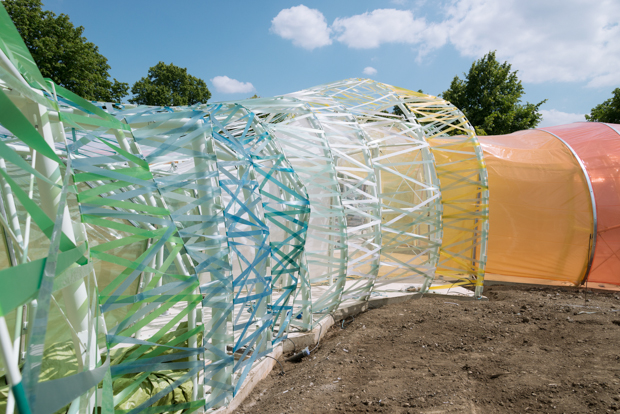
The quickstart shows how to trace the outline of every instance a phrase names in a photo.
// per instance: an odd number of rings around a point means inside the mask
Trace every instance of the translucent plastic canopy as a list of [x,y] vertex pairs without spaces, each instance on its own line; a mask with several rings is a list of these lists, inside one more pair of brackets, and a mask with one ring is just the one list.
[[[444,100],[364,79],[350,79],[275,98],[171,108],[88,102],[54,83],[27,81],[41,77],[20,38],[13,32],[1,52],[11,56],[0,67],[0,123],[6,132],[0,139],[1,222],[6,249],[0,251],[0,278],[11,288],[0,291],[1,322],[6,314],[13,334],[0,326],[0,336],[25,350],[23,387],[27,396],[19,402],[48,413],[71,403],[75,412],[91,412],[97,404],[136,413],[165,403],[167,411],[225,406],[239,392],[252,368],[293,330],[308,330],[339,307],[367,302],[374,292],[387,286],[427,292],[438,284],[475,284],[480,296],[486,255],[486,174],[473,131],[461,112]],[[55,364],[57,346],[75,351],[64,363],[78,367],[39,377],[39,368]],[[17,369],[22,354],[2,347],[7,363],[0,370]],[[386,112],[397,106],[404,115]],[[27,318],[31,327],[21,339]],[[166,378],[160,387],[152,384],[160,378]],[[55,405],[44,405],[54,395]],[[169,403],[168,394],[180,400]]]
[[[5,10],[0,6],[0,173],[0,222],[4,244],[0,254],[0,348],[5,360],[0,373],[8,376],[21,411],[53,412],[71,403],[71,412],[136,412],[189,411],[226,406],[246,382],[249,372],[292,330],[309,330],[341,306],[364,305],[372,295],[395,285],[397,290],[429,291],[453,285],[475,285],[475,297],[481,295],[486,270],[491,279],[521,282],[580,284],[584,281],[620,285],[620,126],[586,123],[479,138],[462,112],[444,99],[365,79],[346,79],[278,97],[170,108],[89,102],[43,78]],[[68,350],[63,370],[53,370],[59,350]]]
[[590,194],[587,180],[577,159],[565,144],[549,133],[538,130],[529,130],[501,136],[479,136],[489,177],[490,198],[489,203],[489,238],[488,242],[487,279],[529,283],[544,283],[551,281],[579,284],[585,278],[590,252],[591,238],[594,226]]
[[584,122],[519,132],[508,135],[480,137],[489,176],[490,200],[490,222],[487,279],[531,283],[556,283],[578,285],[586,281],[596,283],[601,287],[620,284],[620,125]]
[[593,189],[596,207],[596,232],[594,258],[588,278],[589,282],[607,284],[620,285],[620,125],[615,124],[589,123],[585,122],[547,128],[543,129],[553,134],[568,144],[583,162]]
[[411,114],[422,127],[426,138],[431,147],[436,173],[439,179],[442,199],[442,242],[436,275],[442,278],[452,286],[455,280],[462,284],[469,284],[473,279],[480,293],[483,284],[486,261],[488,226],[488,203],[489,193],[486,169],[481,148],[472,126],[462,112],[449,102],[443,99],[400,88],[392,87],[395,92],[406,103],[401,107],[406,114]]

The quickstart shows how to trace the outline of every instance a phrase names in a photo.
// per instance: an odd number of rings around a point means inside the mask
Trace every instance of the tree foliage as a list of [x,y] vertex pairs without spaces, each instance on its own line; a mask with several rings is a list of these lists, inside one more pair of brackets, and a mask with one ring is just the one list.
[[109,79],[109,66],[105,57],[99,53],[98,47],[81,35],[85,29],[81,26],[75,27],[67,15],[61,14],[57,16],[51,11],[42,10],[42,4],[40,0],[4,0],[3,4],[13,21],[39,69],[44,77],[50,78],[56,83],[87,99],[114,102],[120,101],[127,93],[129,84]]
[[500,64],[496,59],[494,50],[473,63],[464,80],[455,76],[447,90],[442,94],[443,98],[449,101],[458,108],[462,110],[479,135],[491,135],[506,134],[516,131],[536,127],[542,118],[539,108],[546,100],[536,104],[520,104],[524,89],[517,75],[517,71],[511,72],[511,65],[507,62]]
[[612,98],[608,99],[602,103],[597,105],[591,109],[591,113],[585,115],[586,121],[597,122],[620,123],[620,88],[615,88],[612,93]]
[[[404,116],[404,113],[398,105],[395,105],[392,109],[392,113],[399,116]],[[417,93],[424,93],[422,89],[418,89]]]
[[178,67],[173,64],[166,65],[163,61],[150,68],[148,73],[148,77],[143,77],[133,85],[131,91],[134,96],[129,101],[136,104],[166,106],[179,106],[192,105],[198,103],[206,103],[211,96],[211,94],[204,81],[187,73],[187,69]]

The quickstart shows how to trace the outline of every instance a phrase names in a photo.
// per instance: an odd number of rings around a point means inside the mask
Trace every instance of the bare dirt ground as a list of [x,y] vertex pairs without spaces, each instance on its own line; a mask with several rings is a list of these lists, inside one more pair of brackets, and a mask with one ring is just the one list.
[[241,413],[314,413],[337,412],[432,413],[597,413],[620,412],[620,293],[533,287],[494,286],[484,289],[489,302],[426,297],[371,310],[346,321],[332,327],[314,352],[299,363],[284,362],[285,375],[281,376],[278,364],[268,378],[260,383],[237,411]]

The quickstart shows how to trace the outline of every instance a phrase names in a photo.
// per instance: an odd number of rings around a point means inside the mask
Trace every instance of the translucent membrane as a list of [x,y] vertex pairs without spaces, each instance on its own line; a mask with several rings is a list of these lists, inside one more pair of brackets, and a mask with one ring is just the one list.
[[[174,108],[88,102],[64,88],[43,79],[4,8],[0,7],[0,48],[8,58],[0,68],[0,163],[1,223],[6,249],[0,252],[0,311],[2,340],[16,341],[16,353],[3,341],[1,351],[7,356],[4,373],[23,367],[24,406],[30,404],[36,412],[53,412],[71,404],[70,412],[126,412],[192,411],[226,406],[245,383],[251,369],[284,338],[291,326],[304,331],[340,306],[367,301],[375,288],[397,281],[415,282],[428,289],[437,273],[452,283],[476,283],[480,292],[486,258],[487,210],[486,170],[473,130],[460,111],[441,99],[362,79],[351,79],[304,90],[285,97]],[[25,359],[20,362],[19,349],[26,349]]]
[[587,280],[591,282],[606,284],[620,285],[620,132],[620,125],[615,124],[589,123],[585,122],[553,127],[543,129],[555,134],[567,143],[577,154],[585,166],[592,185],[596,202],[596,227],[597,235],[593,262]]
[[529,130],[501,136],[479,136],[489,177],[490,196],[489,201],[489,235],[486,279],[528,283],[563,282],[577,285],[583,280],[587,266],[593,226],[593,219],[590,195],[586,178],[577,160],[567,146],[551,134],[537,130]]
[[439,178],[443,209],[442,216],[443,237],[436,275],[442,277],[452,285],[476,283],[478,294],[482,289],[486,260],[488,225],[488,201],[489,193],[486,170],[481,149],[473,128],[461,111],[449,102],[440,98],[400,88],[391,87],[405,103],[405,107],[422,127],[434,157],[436,173]]
[[[142,154],[148,162],[164,204],[168,207],[188,255],[199,277],[202,304],[208,319],[200,331],[204,330],[203,343],[198,344],[197,337],[190,338],[190,346],[207,345],[210,349],[204,353],[204,366],[209,375],[205,377],[205,390],[208,394],[207,407],[223,403],[232,398],[232,360],[222,363],[221,356],[227,352],[226,346],[233,343],[232,310],[222,303],[231,303],[233,295],[230,256],[226,235],[216,156],[213,149],[212,125],[203,119],[208,113],[199,111],[176,112],[162,108],[129,108],[119,111],[109,105],[107,110],[130,123],[137,144]],[[156,271],[145,272],[141,291],[163,288],[158,272],[159,261],[154,259],[149,266]],[[182,384],[180,389],[186,389],[188,384]],[[150,305],[142,304],[143,309]],[[174,334],[172,340],[177,341]],[[207,377],[215,380],[207,381]],[[157,323],[156,319],[150,325]]]
[[[305,265],[301,279],[301,291],[296,297],[292,323],[305,329],[318,322],[321,317],[330,313],[338,307],[346,277],[347,251],[346,222],[340,196],[340,191],[331,151],[321,124],[306,103],[291,97],[252,99],[243,101],[243,105],[255,113],[274,135],[299,179],[305,187],[311,208],[304,251]],[[312,287],[315,295],[311,296],[310,291]]]
[[[188,402],[196,399],[198,373],[204,364],[197,358],[201,351],[197,337],[203,328],[194,317],[196,308],[201,309],[202,298],[197,292],[199,281],[179,233],[185,223],[174,214],[186,207],[182,195],[186,182],[181,174],[172,187],[166,182],[165,174],[151,172],[148,156],[154,161],[157,155],[146,144],[147,158],[143,155],[137,142],[141,138],[139,132],[135,135],[115,118],[84,101],[74,103],[73,117],[67,116],[66,133],[79,132],[78,138],[68,148],[67,155],[72,159],[83,221],[88,223],[90,233],[112,236],[91,247],[91,255],[100,261],[102,267],[115,269],[112,273],[101,272],[103,279],[97,296],[106,322],[106,345],[109,350],[110,381],[104,385],[104,398],[118,409],[136,408],[140,410],[156,403],[166,404],[167,390],[179,390],[177,402]],[[188,363],[173,366],[166,372],[165,366],[158,365],[158,361],[177,362],[184,358]],[[114,111],[118,117],[125,120],[137,117],[135,113]],[[159,150],[165,152],[171,147],[178,149],[173,135],[168,143]],[[186,351],[178,355],[170,352],[173,345],[181,345]],[[161,114],[151,110],[145,117],[152,116],[151,120],[162,121]],[[183,307],[167,317],[176,305],[182,303]],[[159,384],[160,378],[166,378],[171,384]],[[160,138],[152,133],[153,143]],[[120,249],[125,253],[118,255],[116,249]],[[101,143],[108,147],[104,152]],[[164,117],[175,115],[164,113]]]
[[388,86],[368,79],[349,79],[312,88],[341,105],[351,112],[362,129],[364,138],[368,146],[378,186],[379,198],[381,205],[381,265],[373,288],[381,290],[383,286],[396,282],[405,283],[417,283],[424,290],[430,286],[434,277],[441,237],[441,199],[429,144],[424,139],[423,130],[413,117],[409,119],[392,113],[393,108],[403,104],[403,100]]
[[291,96],[307,103],[315,114],[322,126],[326,139],[330,146],[338,182],[347,225],[347,279],[342,296],[342,300],[367,300],[377,275],[380,261],[381,237],[381,229],[380,206],[378,198],[377,178],[373,167],[371,155],[362,129],[353,115],[336,101],[322,94],[322,88],[318,87],[292,94]]

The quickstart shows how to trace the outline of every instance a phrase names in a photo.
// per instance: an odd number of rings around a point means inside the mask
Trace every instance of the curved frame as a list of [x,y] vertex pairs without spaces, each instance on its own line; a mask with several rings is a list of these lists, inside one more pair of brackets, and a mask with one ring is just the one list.
[[362,130],[355,118],[343,107],[331,98],[324,96],[319,88],[314,88],[287,95],[307,103],[313,111],[323,128],[333,156],[347,223],[347,242],[348,246],[347,281],[343,291],[341,304],[349,300],[364,301],[369,298],[377,275],[380,262],[381,236],[380,226],[381,220],[376,177],[369,150]]
[[537,130],[543,131],[555,137],[565,145],[573,155],[579,164],[583,172],[588,186],[593,214],[592,244],[591,245],[588,260],[583,278],[580,283],[587,279],[591,269],[594,259],[597,237],[597,216],[595,195],[589,175],[585,165],[581,159],[569,144],[557,135],[542,128],[537,128]]
[[232,270],[231,288],[233,301],[223,305],[232,315],[232,332],[234,340],[231,351],[226,359],[219,355],[219,362],[231,366],[230,376],[231,396],[235,396],[253,365],[271,350],[271,334],[274,318],[267,310],[272,292],[271,277],[268,270],[270,253],[270,229],[265,220],[257,173],[254,168],[251,154],[246,147],[246,142],[252,142],[256,132],[251,131],[252,118],[241,106],[233,104],[219,104],[206,108],[211,125],[223,202],[227,236],[231,254]]
[[[54,391],[59,408],[72,403],[71,411],[90,412],[99,404],[112,411],[156,371],[176,371],[172,382],[129,411],[134,414],[156,404],[169,393],[191,381],[192,394],[181,408],[175,404],[157,408],[163,410],[214,408],[227,404],[242,386],[250,370],[283,336],[296,308],[293,299],[301,279],[301,309],[311,309],[308,268],[303,254],[308,223],[308,194],[272,133],[284,128],[282,118],[264,122],[251,111],[234,102],[172,109],[90,103],[65,89],[44,80],[4,8],[0,7],[0,22],[5,29],[0,41],[0,122],[21,140],[22,153],[2,147],[0,167],[2,203],[15,210],[9,201],[14,194],[49,240],[49,259],[31,279],[23,304],[36,297],[40,300],[30,327],[23,387],[4,318],[0,313],[0,352],[9,358],[10,380],[21,411],[28,412],[29,403],[37,410]],[[332,83],[290,95],[305,103],[302,112],[318,124],[312,133],[319,137],[330,188],[323,193],[332,198],[338,218],[337,241],[349,281],[341,285],[341,275],[328,297],[330,310],[335,303],[368,301],[381,266],[382,228],[402,236],[394,221],[382,220],[381,211],[390,212],[392,193],[381,192],[381,174],[387,171],[406,180],[380,152],[390,146],[385,141],[394,133],[415,146],[402,151],[424,154],[425,191],[433,191],[431,213],[442,212],[442,219],[429,234],[429,239],[443,233],[436,272],[465,284],[475,278],[477,296],[481,292],[486,250],[488,192],[484,162],[472,128],[460,111],[444,100],[370,81],[350,80],[350,87],[331,93]],[[38,374],[44,354],[49,308],[60,262],[65,266],[63,292],[70,326],[75,332],[73,346],[84,371],[40,385]],[[65,201],[72,191],[78,192],[81,220],[116,239],[89,246],[82,226],[74,226]],[[40,185],[42,208],[10,177],[3,166],[7,157]],[[92,276],[93,258],[117,265],[121,270],[106,286],[84,285],[83,278]],[[1,224],[11,237],[11,265],[20,270],[32,264],[15,262],[28,246],[19,242],[18,227],[4,213]],[[110,329],[102,343],[97,343],[98,314],[128,308],[129,312],[109,320]],[[135,259],[118,258],[115,250],[131,245],[146,246]],[[396,103],[408,121],[380,115],[381,109]],[[119,380],[132,373],[131,384],[113,398],[113,378]],[[181,171],[166,170],[164,156],[184,162]],[[196,380],[201,373],[210,392],[205,399]],[[210,320],[201,325],[201,307],[211,311]],[[29,166],[21,154],[38,158]],[[98,404],[98,384],[102,383],[102,403]],[[435,179],[443,193],[440,207]],[[98,348],[108,350],[103,364]],[[146,342],[138,333],[149,327]],[[2,305],[13,299],[3,295]],[[203,331],[202,347],[196,340]],[[435,159],[437,175],[430,167]],[[430,269],[423,272],[428,283]],[[187,329],[180,324],[187,316]],[[273,326],[280,328],[274,339]],[[78,311],[88,307],[87,316]]]
[[[301,298],[296,299],[296,309],[293,313],[292,324],[309,330],[322,319],[338,307],[346,277],[347,250],[345,217],[330,148],[320,123],[306,103],[288,97],[250,99],[242,102],[244,106],[250,109],[270,128],[307,191],[311,207],[305,253],[306,264],[304,270],[307,274],[302,277],[302,287]],[[312,297],[310,290],[313,286],[319,297]],[[316,319],[313,315],[320,315]]]
[[435,157],[437,173],[441,185],[442,201],[444,205],[443,220],[443,239],[439,262],[437,268],[437,274],[458,281],[445,286],[434,286],[430,289],[475,283],[477,298],[482,294],[488,234],[488,177],[481,147],[476,137],[474,129],[461,111],[449,102],[437,97],[394,87],[390,87],[405,103],[405,116],[414,116],[424,130],[426,138]]
[[[441,237],[441,197],[438,178],[433,167],[433,156],[417,122],[409,122],[386,111],[404,103],[388,86],[368,79],[349,79],[312,88],[342,105],[353,114],[364,132],[364,137],[372,154],[372,161],[378,184],[382,215],[382,236],[381,263],[386,272],[379,275],[375,284],[375,290],[380,290],[379,286],[397,282],[418,282],[421,276],[421,291],[425,292],[430,286],[434,278],[439,252]],[[385,192],[388,180],[396,180],[400,183],[394,191]],[[405,199],[408,194],[415,195],[415,202],[410,202]]]
[[[106,109],[120,119],[127,121],[132,128],[136,143],[146,155],[145,158],[150,164],[164,202],[172,208],[172,218],[179,227],[179,235],[184,241],[187,253],[196,263],[195,268],[200,280],[200,293],[204,295],[202,306],[210,318],[204,326],[203,346],[210,347],[216,352],[205,351],[205,370],[211,371],[213,381],[206,381],[201,388],[208,391],[209,398],[204,405],[208,407],[224,405],[232,399],[232,391],[227,387],[232,387],[232,364],[222,364],[218,355],[227,352],[226,345],[233,343],[232,328],[226,324],[232,312],[221,308],[222,303],[232,302],[232,282],[230,252],[227,242],[216,155],[213,151],[213,140],[210,122],[203,122],[207,113],[199,110],[187,111],[175,111],[169,108],[130,107],[117,110],[111,106]],[[153,277],[153,272],[146,272],[143,285],[148,287]],[[150,266],[156,269],[156,262]]]
[[[129,307],[132,312],[112,323],[107,345],[135,345],[128,362],[98,371],[110,376],[104,387],[105,404],[113,404],[112,381],[128,373],[140,373],[132,387],[137,387],[152,372],[130,366],[138,358],[159,357],[170,348],[183,351],[164,358],[189,358],[173,384],[149,398],[133,411],[142,410],[187,381],[193,381],[190,408],[225,406],[241,387],[251,368],[285,336],[289,322],[307,330],[313,326],[312,312],[325,315],[340,305],[366,301],[375,287],[384,255],[386,283],[421,275],[425,289],[431,284],[436,264],[450,270],[450,261],[473,250],[472,263],[457,269],[463,273],[468,269],[482,281],[486,229],[480,200],[484,198],[484,167],[467,170],[467,162],[480,160],[476,151],[462,151],[460,160],[440,164],[440,175],[432,168],[438,154],[476,145],[473,134],[453,137],[444,132],[456,129],[472,131],[462,114],[448,103],[368,80],[349,80],[313,88],[267,102],[259,100],[242,105],[229,103],[182,108],[161,108],[103,104],[93,105],[59,88],[64,103],[54,116],[69,145],[63,155],[69,174],[72,160],[76,183],[92,183],[92,188],[79,188],[82,219],[98,225],[102,231],[122,228],[130,235],[92,247],[88,255],[116,263],[111,249],[140,241],[148,245],[135,261],[118,261],[124,269],[117,279],[88,296],[96,311],[99,298],[102,312]],[[313,223],[305,184],[317,190],[313,199],[330,198],[318,219],[329,217],[329,225],[316,231],[333,246],[319,265],[333,266],[314,280],[304,254],[308,223]],[[461,203],[459,188],[480,188],[472,210],[465,211],[467,217],[450,217],[444,205]],[[474,222],[466,240],[447,242],[445,228],[457,227],[467,220]],[[336,276],[329,290],[312,303],[309,287]],[[139,333],[175,305],[174,313],[143,340]],[[189,327],[168,343],[159,343],[187,315]],[[30,102],[46,101],[27,87],[15,86]],[[202,371],[209,396],[203,402],[196,379]],[[32,391],[33,358],[27,358],[27,390]],[[323,160],[306,166],[303,179],[294,173],[314,156]],[[381,112],[394,105],[402,110],[406,118]],[[313,149],[303,148],[304,135],[316,138]],[[325,183],[312,182],[316,166],[324,175]],[[203,327],[195,308],[210,311]],[[413,258],[411,262],[399,259],[400,249]],[[56,94],[52,90],[49,107],[57,108]],[[440,202],[440,191],[457,197]],[[199,332],[204,332],[202,348],[195,342]],[[140,279],[138,292],[127,290]],[[388,178],[397,184],[384,191]],[[84,385],[86,392],[94,396],[93,387]],[[308,119],[311,129],[297,123]],[[296,110],[281,109],[289,104]],[[296,323],[296,315],[306,319]],[[60,224],[68,217],[59,215]]]

